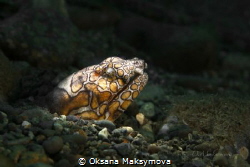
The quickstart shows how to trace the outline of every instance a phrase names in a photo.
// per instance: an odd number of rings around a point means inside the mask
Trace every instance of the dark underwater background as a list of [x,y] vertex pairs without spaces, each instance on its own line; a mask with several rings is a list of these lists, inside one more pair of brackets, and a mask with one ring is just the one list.
[[[68,167],[79,166],[78,158],[118,159],[125,158],[172,160],[172,166],[199,167],[207,166],[232,167],[237,166],[246,167],[250,166],[249,150],[250,144],[250,97],[250,1],[244,0],[239,1],[231,0],[136,0],[0,0],[0,166],[39,167],[63,166]],[[114,56],[129,59],[136,57],[145,60],[148,66],[146,70],[149,76],[149,81],[140,95],[120,118],[114,122],[104,121],[87,121],[74,118],[50,114],[48,109],[39,105],[39,101],[44,101],[44,97],[62,80],[72,73],[91,65],[97,64],[107,58]],[[121,163],[115,166],[122,167],[128,165]],[[87,162],[86,166],[93,166]],[[157,166],[153,164],[147,166]]]

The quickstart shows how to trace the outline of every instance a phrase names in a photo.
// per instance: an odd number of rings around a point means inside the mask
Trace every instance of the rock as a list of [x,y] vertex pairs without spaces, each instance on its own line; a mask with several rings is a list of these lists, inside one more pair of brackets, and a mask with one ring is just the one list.
[[23,113],[22,112],[22,110],[15,108],[5,102],[1,102],[0,100],[0,111],[1,111],[8,115],[9,116],[18,116],[19,118],[19,114]]
[[130,153],[132,149],[131,144],[129,143],[121,143],[119,144],[115,144],[114,147],[115,149],[118,153],[119,154],[123,157],[126,156],[128,156]]
[[63,145],[63,141],[61,137],[57,136],[54,136],[50,138],[43,142],[43,146],[45,150],[48,154],[53,154],[57,153],[62,149]]
[[126,130],[127,134],[129,134],[135,131],[134,130],[132,127],[127,126],[123,126],[118,129]]
[[16,130],[20,127],[19,126],[12,122],[8,124],[8,130],[11,131],[18,131]]
[[125,114],[124,113],[121,117],[125,118],[124,120],[123,118],[124,122],[122,121],[123,123],[119,126],[129,126],[133,128],[134,129],[138,129],[139,127],[138,122],[135,117],[128,116]]
[[102,139],[103,138],[104,139],[108,139],[109,135],[110,135],[107,129],[108,128],[103,128],[100,132],[99,130],[98,137]]
[[107,149],[109,149],[111,145],[111,144],[107,142],[104,142],[100,143],[97,147],[97,149],[100,151]]
[[192,161],[192,165],[196,167],[206,167],[206,165],[204,161],[202,159],[198,158],[194,158]]
[[150,154],[154,154],[159,152],[161,149],[161,148],[154,144],[150,144],[148,147],[148,151]]
[[150,143],[154,141],[155,137],[151,124],[149,124],[149,123],[144,125],[140,128],[142,129],[139,129],[139,132],[144,136],[146,140]]
[[214,165],[223,166],[228,166],[229,165],[228,162],[227,158],[222,154],[221,153],[217,153],[217,155],[216,153],[213,159]]
[[27,129],[31,127],[31,123],[27,121],[23,121],[22,123],[22,127],[25,129]]
[[32,144],[29,144],[29,150],[32,151],[37,152],[43,154],[45,153],[45,151],[42,145],[34,143],[30,143]]
[[150,159],[159,160],[159,155],[156,153],[152,154],[149,156]]
[[57,120],[66,121],[67,117],[66,115],[60,115],[57,117],[53,117],[53,120],[56,121]]
[[7,101],[10,95],[10,91],[11,93],[17,85],[18,81],[19,81],[20,77],[21,76],[17,75],[17,71],[15,71],[14,67],[7,57],[6,57],[2,51],[1,49],[0,51],[0,78],[2,78],[0,81],[0,101]]
[[125,136],[128,134],[127,129],[121,128],[117,128],[119,129],[114,129],[112,132],[112,134],[114,137]]
[[46,139],[46,136],[44,135],[37,135],[35,139],[39,144],[42,144],[45,139]]
[[46,136],[49,137],[51,137],[55,135],[56,131],[54,130],[48,129],[44,129],[46,130],[42,130],[41,133]]
[[145,117],[143,113],[138,113],[136,116],[136,120],[138,121],[141,126],[145,124],[146,122],[146,121]]
[[[8,19],[5,20],[5,24],[0,29],[0,30],[5,35],[1,35],[0,40],[0,45],[4,50],[5,54],[16,59],[26,61],[33,65],[37,67],[61,67],[72,64],[79,50],[77,43],[79,44],[83,42],[79,39],[80,33],[67,17],[62,17],[59,13],[54,11],[54,9],[50,9],[41,7],[38,12],[37,8],[30,8],[24,11],[19,11],[21,12],[17,14],[22,17],[11,18],[12,21],[7,21]],[[53,30],[54,35],[50,36],[46,35],[49,29]],[[69,33],[75,37],[77,36],[79,38],[70,38]],[[35,22],[33,19],[34,17],[38,19]],[[46,23],[42,22],[46,19]],[[70,55],[67,53],[73,53]],[[13,30],[11,32],[10,28]],[[53,38],[56,36],[58,38]]]
[[166,139],[176,137],[184,138],[188,137],[188,134],[191,133],[191,129],[186,125],[182,124],[178,124],[169,123],[165,124],[164,124],[159,131],[157,135],[158,138],[162,138]]
[[73,115],[67,115],[66,118],[67,121],[71,121],[76,122],[80,120],[79,118]]
[[173,124],[164,124],[159,131],[157,135],[159,139],[160,138],[170,138],[168,136],[168,132],[169,132],[172,125]]
[[95,123],[95,124],[100,126],[101,127],[105,127],[112,131],[116,128],[115,124],[112,122],[108,120],[98,120],[93,122]]
[[75,144],[78,146],[82,146],[80,145],[84,146],[86,143],[87,139],[86,135],[79,134],[75,133],[77,134],[68,135],[64,135],[63,137],[63,141],[66,143],[67,142]]
[[203,151],[208,153],[212,153],[213,154],[219,150],[219,145],[217,143],[213,142],[208,142],[206,141],[202,143],[195,146],[194,149],[198,151]]
[[29,131],[28,133],[28,137],[29,136],[31,140],[33,140],[35,136],[32,131]]
[[248,162],[244,160],[242,156],[238,154],[235,154],[229,158],[229,167],[250,167],[249,163]]
[[10,152],[9,157],[13,160],[14,160],[15,163],[17,163],[20,157],[20,154],[21,156],[23,152],[27,151],[27,147],[26,149],[24,145],[17,144],[19,145],[14,145],[10,147],[11,153]]
[[137,151],[135,155],[135,157],[137,157],[139,159],[148,159],[149,157],[149,153],[147,152],[141,151]]
[[6,145],[12,145],[25,144],[29,143],[31,141],[30,137],[23,137],[19,139],[10,140],[6,141]]
[[91,133],[96,134],[98,133],[98,130],[94,127],[96,126],[90,125],[92,126],[88,126],[88,130],[90,134],[91,131]]
[[56,161],[55,167],[63,167],[61,166],[68,167],[73,167],[73,163],[72,165],[68,160],[64,159],[60,159],[57,163]]
[[142,135],[138,133],[134,138],[132,142],[133,145],[139,145],[139,146],[143,144],[145,141],[145,137]]
[[178,122],[178,117],[174,115],[171,115],[167,117],[166,122],[168,123],[177,124]]
[[36,164],[31,164],[26,167],[53,167],[53,166],[48,164],[42,163],[34,163]]
[[55,131],[60,132],[63,130],[63,126],[60,122],[56,121],[57,122],[54,122],[53,126]]
[[0,154],[0,160],[1,158],[0,165],[2,167],[15,167],[16,166],[14,162],[12,161],[14,160],[12,160],[8,157],[2,154]]
[[249,151],[247,147],[244,146],[242,147],[238,150],[239,154],[243,157],[244,160],[248,160],[247,159],[249,155]]
[[29,121],[32,125],[39,124],[40,122],[52,120],[52,116],[48,111],[38,107],[33,107],[32,109],[26,110],[22,113],[21,113],[19,117],[23,117],[26,118],[26,116],[28,121],[29,119]]
[[144,115],[146,116],[144,117],[151,118],[155,115],[155,111],[154,104],[152,102],[148,102],[144,104],[143,104],[139,111],[141,113]]
[[53,125],[54,122],[51,120],[47,120],[49,121],[43,121],[39,123],[40,127],[44,129],[52,129]]
[[18,163],[23,166],[27,166],[33,164],[39,163],[52,164],[53,162],[53,160],[46,156],[46,154],[37,153],[37,152],[28,151],[21,154],[20,159]]
[[117,129],[114,129],[112,132],[112,136],[115,137],[121,137],[122,135],[122,137],[126,136],[126,138],[129,137],[128,135],[134,132],[133,128],[131,127],[123,126],[125,127],[121,127]]
[[117,151],[114,149],[106,149],[104,150],[100,153],[100,154],[104,156],[117,156]]
[[8,124],[8,120],[7,116],[4,112],[0,112],[0,131],[4,130],[4,127]]

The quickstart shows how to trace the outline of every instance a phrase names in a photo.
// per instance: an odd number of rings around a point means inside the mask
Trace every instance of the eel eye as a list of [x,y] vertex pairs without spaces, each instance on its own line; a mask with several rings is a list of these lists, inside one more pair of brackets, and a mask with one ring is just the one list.
[[107,68],[105,73],[106,73],[107,76],[113,78],[115,75],[115,70],[114,69],[109,67],[110,68]]

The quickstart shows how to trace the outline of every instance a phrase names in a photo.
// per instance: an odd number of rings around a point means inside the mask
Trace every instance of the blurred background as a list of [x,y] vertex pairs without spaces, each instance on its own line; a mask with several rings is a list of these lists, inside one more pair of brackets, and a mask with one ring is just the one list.
[[[46,94],[58,81],[43,92],[37,90],[32,92],[29,88],[34,89],[46,85],[57,73],[68,71],[67,73],[98,63],[110,56],[118,56],[124,58],[138,57],[145,60],[149,65],[149,71],[150,81],[168,86],[172,84],[194,91],[211,92],[216,93],[227,90],[242,94],[249,94],[250,46],[250,22],[249,1],[244,0],[240,1],[227,0],[217,1],[206,0],[202,1],[196,0],[192,1],[180,0],[140,0],[136,1],[130,0],[119,1],[113,0],[52,0],[0,0],[0,41],[1,69],[0,75],[2,80],[0,88],[2,99],[7,99],[14,85],[23,77],[29,75],[30,79],[22,79],[22,86],[29,90],[20,92],[23,97]],[[34,75],[40,77],[40,83],[25,83],[34,79]],[[50,75],[43,78],[43,72]]]
[[[190,131],[186,132],[184,127],[191,127],[202,133],[212,134],[215,139],[219,149],[220,145],[229,145],[233,147],[232,154],[238,153],[244,155],[244,160],[250,161],[248,154],[248,149],[250,145],[249,120],[250,98],[250,1],[246,0],[237,1],[233,0],[222,0],[218,1],[212,0],[132,0],[0,0],[0,102],[4,102],[16,107],[33,108],[34,102],[44,97],[63,79],[72,73],[88,66],[99,63],[108,57],[117,56],[126,59],[137,57],[146,61],[148,65],[149,82],[136,101],[126,112],[128,117],[119,123],[123,125],[131,126],[145,136],[148,141],[153,142],[162,137],[156,137],[159,131],[165,136],[171,136],[168,130],[161,132],[162,127],[167,127],[174,121],[166,117],[172,114],[178,116],[182,124],[173,130],[172,138],[180,136],[183,132],[186,136]],[[150,129],[139,125],[134,116],[139,113],[150,113],[148,117]],[[209,150],[212,145],[208,145],[204,150]],[[31,111],[31,117],[35,116]]]

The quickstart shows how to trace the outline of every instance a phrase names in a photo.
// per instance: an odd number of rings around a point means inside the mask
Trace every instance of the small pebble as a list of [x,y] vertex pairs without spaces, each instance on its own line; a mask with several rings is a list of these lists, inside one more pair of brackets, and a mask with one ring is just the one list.
[[33,143],[29,144],[28,150],[29,149],[31,151],[38,152],[42,154],[46,153],[45,152],[45,151],[42,145],[34,143]]
[[9,140],[5,142],[7,143],[5,144],[10,145],[25,144],[29,143],[31,141],[30,137],[24,137],[22,138],[13,140]]
[[147,123],[148,124],[143,125],[139,131],[145,138],[149,143],[153,142],[155,139],[155,137],[151,124]]
[[238,152],[239,152],[239,153],[243,158],[245,160],[248,158],[249,154],[248,148],[247,148],[244,146],[240,148]]
[[33,140],[35,135],[34,135],[32,131],[30,131],[28,132],[28,136],[29,136],[31,140]]
[[122,156],[126,156],[130,154],[132,149],[131,144],[129,143],[122,143],[118,144],[115,144],[114,147],[115,149],[118,153],[119,154]]
[[54,154],[58,152],[62,149],[63,145],[63,141],[61,137],[57,136],[54,136],[50,138],[43,142],[43,146],[46,152],[50,154]]
[[8,123],[8,119],[7,116],[4,112],[0,112],[0,130],[1,132]]
[[192,161],[192,165],[196,167],[206,167],[206,165],[202,159],[198,158],[194,158]]
[[153,103],[152,102],[148,102],[143,105],[142,106],[139,111],[141,113],[144,115],[146,116],[144,117],[151,118],[154,116],[155,116],[155,108]]
[[135,131],[134,130],[132,127],[127,126],[123,126],[120,128],[126,130],[129,135],[131,133]]
[[99,121],[94,121],[95,124],[100,126],[101,127],[105,127],[112,131],[113,130],[116,128],[115,124],[112,122],[108,120],[97,120]]
[[222,153],[218,153],[214,155],[213,160],[214,164],[220,166],[228,166],[228,161],[226,155],[225,157]]
[[171,123],[174,124],[178,123],[178,117],[174,115],[170,115],[172,116],[168,116],[166,120],[167,123]]
[[136,120],[138,121],[140,125],[144,125],[146,121],[145,122],[145,117],[143,113],[138,113],[136,116]]
[[40,123],[39,124],[40,127],[44,129],[52,129],[53,123],[53,121],[51,120],[49,121],[43,121]]
[[156,153],[152,154],[148,157],[151,159],[158,160],[159,159],[159,155]]
[[48,165],[53,163],[53,160],[49,158],[46,154],[30,151],[27,151],[22,153],[22,156],[20,156],[19,163],[23,165],[21,166],[26,166],[35,164],[39,163],[43,163],[48,164]]
[[86,135],[79,134],[75,133],[77,134],[64,135],[63,138],[64,142],[75,143],[73,144],[81,145],[85,145],[87,140],[86,137]]
[[60,132],[63,130],[63,127],[59,121],[55,121],[57,122],[54,122],[53,126],[55,131]]
[[61,115],[58,117],[54,117],[53,120],[56,121],[57,120],[66,121],[66,116],[65,115]]
[[60,159],[55,165],[55,167],[72,167],[73,166],[68,160],[64,159]]
[[249,163],[248,162],[244,160],[242,156],[238,154],[236,154],[232,155],[229,159],[229,162],[230,166],[235,167],[250,167]]
[[21,127],[25,127],[23,128],[27,129],[31,127],[31,123],[27,121],[23,121],[21,125],[23,126]]
[[102,150],[109,149],[111,145],[111,144],[107,142],[103,142],[101,143],[97,146],[98,150]]
[[52,167],[54,166],[44,163],[34,163],[36,164],[31,164],[26,167]]
[[[18,125],[16,125],[16,124],[12,122],[7,125],[9,131],[16,131],[18,129]],[[1,125],[0,124],[0,126],[1,126]],[[1,128],[0,127],[0,129],[1,129]]]
[[100,132],[99,130],[98,137],[106,139],[108,139],[108,138],[110,135],[107,128],[103,128]]
[[55,130],[47,129],[43,130],[42,129],[41,133],[48,137],[54,136],[56,132]]
[[37,135],[35,140],[40,144],[46,139],[46,136],[41,134],[39,135]]
[[66,120],[69,121],[71,121],[75,122],[79,121],[80,118],[73,115],[68,115],[67,117],[66,115]]
[[27,147],[26,149],[25,145],[17,144],[19,145],[14,145],[10,147],[11,151],[11,153],[9,155],[10,158],[14,160],[15,163],[17,163],[19,159],[21,154],[26,151],[27,151]]
[[111,156],[117,155],[117,151],[114,149],[106,149],[102,151],[101,150],[101,154],[104,156],[113,155]]
[[135,131],[133,129],[132,127],[123,126],[125,127],[121,127],[117,129],[114,129],[112,132],[113,135],[118,137],[119,136],[125,136]]
[[148,152],[151,154],[158,153],[161,149],[161,148],[154,144],[150,144],[148,147]]
[[16,167],[16,165],[13,161],[13,160],[3,154],[0,154],[0,158],[1,162],[0,160],[0,165],[3,167]]

